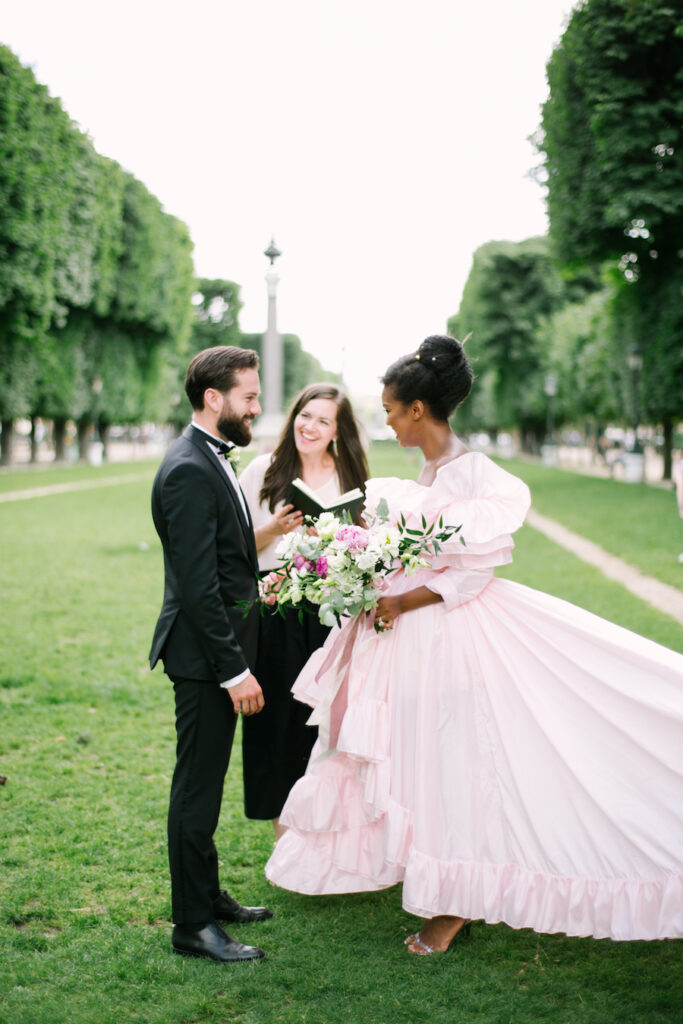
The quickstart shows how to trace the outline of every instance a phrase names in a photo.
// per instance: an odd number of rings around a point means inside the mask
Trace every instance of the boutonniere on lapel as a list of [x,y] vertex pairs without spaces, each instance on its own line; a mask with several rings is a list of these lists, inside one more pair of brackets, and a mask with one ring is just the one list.
[[225,442],[212,436],[208,436],[208,440],[216,449],[218,454],[231,463],[232,466],[236,473],[239,466],[240,460],[240,453],[238,449],[234,444]]
[[230,446],[227,451],[222,453],[224,458],[231,464],[236,473],[240,464],[240,451],[234,444],[231,448]]

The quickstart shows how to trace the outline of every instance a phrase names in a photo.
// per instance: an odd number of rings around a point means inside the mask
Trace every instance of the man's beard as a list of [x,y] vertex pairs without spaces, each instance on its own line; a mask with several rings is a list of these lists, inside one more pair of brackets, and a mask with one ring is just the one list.
[[230,415],[226,415],[224,411],[224,415],[217,421],[217,428],[220,434],[235,445],[242,447],[248,446],[252,439],[252,435],[250,421],[245,422],[244,417],[240,418]]

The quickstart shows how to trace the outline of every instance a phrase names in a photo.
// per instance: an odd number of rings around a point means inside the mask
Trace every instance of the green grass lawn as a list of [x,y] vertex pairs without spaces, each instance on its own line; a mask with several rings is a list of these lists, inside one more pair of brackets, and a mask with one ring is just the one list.
[[683,587],[683,566],[677,562],[677,556],[683,549],[683,528],[672,489],[587,476],[522,460],[501,460],[500,464],[523,479],[531,489],[534,508],[543,515],[556,520],[575,532],[590,539],[608,551],[649,575],[678,588]]
[[59,466],[45,464],[8,470],[3,468],[0,472],[0,494],[13,491],[34,489],[69,483],[86,483],[124,476],[148,476],[151,481],[159,461],[139,460],[140,461],[106,463],[96,467],[85,464],[70,464]]
[[[141,480],[0,505],[0,586],[2,590],[2,659],[0,663],[0,772],[9,778],[0,789],[0,1023],[5,1024],[225,1024],[338,1024],[442,1024],[612,1024],[675,1024],[683,1004],[680,943],[616,943],[512,931],[504,926],[474,926],[471,938],[440,959],[409,958],[401,943],[416,921],[401,910],[399,888],[367,896],[308,898],[269,887],[262,873],[272,842],[270,826],[243,819],[238,745],[231,767],[217,843],[231,887],[237,897],[270,904],[276,915],[271,922],[231,930],[240,939],[265,945],[267,961],[226,967],[170,954],[170,905],[164,820],[175,748],[171,688],[161,671],[148,671],[146,654],[162,594],[162,559],[148,510],[153,464],[124,465],[0,474],[2,490],[139,473]],[[681,629],[528,527],[519,533],[515,565],[504,574],[564,596],[680,650]],[[611,483],[616,510],[600,504],[596,519],[609,515],[625,534],[640,526],[639,488]],[[392,445],[372,449],[371,464],[375,475],[416,475],[417,457]],[[551,514],[536,498],[543,476],[531,485],[538,510]]]

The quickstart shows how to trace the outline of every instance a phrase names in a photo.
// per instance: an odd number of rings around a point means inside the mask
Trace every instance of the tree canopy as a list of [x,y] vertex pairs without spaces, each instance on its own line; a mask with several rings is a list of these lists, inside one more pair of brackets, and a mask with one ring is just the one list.
[[473,394],[459,415],[460,427],[477,426],[493,431],[518,426],[530,442],[541,439],[545,424],[545,401],[543,397],[543,356],[536,333],[541,320],[550,316],[566,301],[566,289],[550,258],[548,239],[539,236],[519,243],[492,241],[476,250],[458,314],[449,320],[448,330],[460,338],[472,333],[466,347],[478,380]]
[[544,106],[539,144],[545,154],[551,239],[563,263],[601,263],[608,257],[620,262],[626,280],[660,275],[662,263],[677,262],[683,221],[683,164],[680,153],[683,118],[683,21],[679,5],[656,0],[590,0],[577,7],[547,66],[549,97]]
[[545,156],[552,251],[565,266],[608,267],[615,291],[612,313],[612,341],[622,357],[628,349],[638,349],[643,358],[643,410],[652,422],[663,422],[670,437],[672,421],[683,414],[683,198],[683,21],[679,4],[658,0],[588,0],[578,6],[548,64],[549,97],[544,106],[538,143]]
[[13,420],[21,416],[44,416],[60,420],[73,417],[84,427],[97,415],[103,426],[113,421],[132,422],[141,419],[157,378],[161,351],[182,346],[191,328],[194,275],[189,234],[184,223],[167,214],[142,183],[96,152],[89,139],[75,126],[61,106],[7,48],[0,45],[0,409],[3,461],[10,461]]

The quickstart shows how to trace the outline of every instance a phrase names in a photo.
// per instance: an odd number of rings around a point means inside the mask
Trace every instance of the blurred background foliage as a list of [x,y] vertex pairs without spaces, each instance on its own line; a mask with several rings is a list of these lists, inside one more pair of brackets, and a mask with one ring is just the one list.
[[449,331],[460,338],[472,331],[468,346],[480,382],[475,397],[459,417],[471,430],[519,430],[522,448],[537,449],[547,428],[547,378],[554,382],[553,406],[556,424],[579,425],[584,433],[599,436],[606,423],[632,423],[635,418],[661,432],[665,478],[670,476],[674,430],[683,413],[683,139],[683,24],[680,5],[650,0],[587,0],[576,7],[547,67],[549,94],[535,142],[543,161],[535,173],[547,190],[549,236],[516,243],[490,242],[476,250],[458,313],[449,320]]
[[[584,0],[576,6],[547,66],[549,93],[534,140],[541,160],[534,173],[547,192],[549,234],[519,242],[489,241],[475,252],[458,311],[448,321],[447,330],[466,342],[479,383],[458,416],[458,431],[512,434],[524,451],[537,451],[548,438],[550,401],[555,425],[597,445],[607,425],[640,427],[664,452],[664,476],[669,479],[677,426],[683,417],[683,185],[683,26],[679,5],[659,0]],[[261,350],[262,335],[244,335],[239,329],[240,287],[229,280],[195,280],[190,232],[133,176],[99,153],[47,91],[5,46],[0,49],[0,460],[11,462],[14,423],[18,418],[50,421],[57,460],[63,458],[66,424],[74,423],[82,453],[94,425],[105,444],[110,426],[153,422],[181,427],[189,415],[182,384],[187,361],[197,351],[214,344],[237,344]],[[311,380],[334,377],[305,351],[296,335],[284,335],[284,402]]]
[[[59,104],[6,47],[0,45],[0,422],[0,457],[4,464],[11,463],[15,421],[20,418],[51,421],[57,461],[64,458],[66,423],[75,423],[81,453],[94,426],[105,445],[110,426],[153,422],[180,425],[188,421],[189,408],[183,398],[183,378],[190,357],[205,347],[221,344],[260,346],[260,336],[243,336],[239,329],[239,286],[229,281],[196,280],[188,226],[168,213],[140,181],[97,152]],[[303,350],[297,337],[285,336],[286,398],[323,372],[320,364]]]

